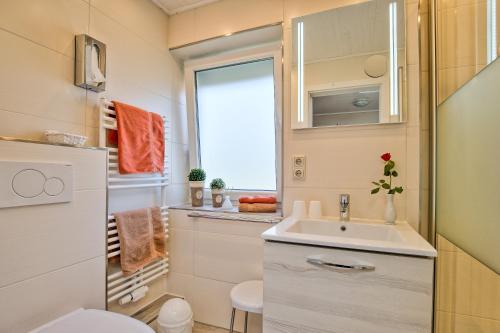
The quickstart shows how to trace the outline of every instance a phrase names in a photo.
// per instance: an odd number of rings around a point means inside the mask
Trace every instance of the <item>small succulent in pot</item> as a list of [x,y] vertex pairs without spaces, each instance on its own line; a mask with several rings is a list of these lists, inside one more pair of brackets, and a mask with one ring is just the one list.
[[210,186],[212,193],[212,199],[213,207],[215,208],[221,208],[224,200],[224,190],[226,186],[225,182],[220,178],[216,178],[211,181]]
[[204,170],[200,168],[195,168],[190,171],[188,177],[191,190],[191,198],[193,207],[199,207],[203,206],[204,198],[204,187],[206,176],[206,174]]

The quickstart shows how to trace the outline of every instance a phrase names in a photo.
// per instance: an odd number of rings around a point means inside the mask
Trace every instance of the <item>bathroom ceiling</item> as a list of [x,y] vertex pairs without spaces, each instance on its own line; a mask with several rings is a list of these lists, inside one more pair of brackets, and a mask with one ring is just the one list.
[[220,0],[152,0],[156,5],[163,9],[166,13],[170,15],[174,14],[188,10],[215,2]]

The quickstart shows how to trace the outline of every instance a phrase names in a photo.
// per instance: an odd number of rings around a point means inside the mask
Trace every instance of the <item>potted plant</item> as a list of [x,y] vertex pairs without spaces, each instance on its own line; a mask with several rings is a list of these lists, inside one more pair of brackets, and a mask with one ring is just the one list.
[[212,200],[213,206],[214,208],[218,208],[222,207],[223,202],[224,198],[224,190],[226,186],[225,182],[220,178],[216,178],[211,181],[210,186],[212,194]]
[[190,171],[188,176],[191,192],[192,207],[199,207],[203,206],[204,200],[204,182],[206,178],[206,174],[204,170],[200,168],[195,168]]
[[395,224],[396,216],[396,211],[394,205],[394,194],[403,192],[403,187],[399,186],[393,186],[393,178],[398,177],[398,173],[395,169],[395,162],[391,158],[391,153],[386,153],[380,156],[384,163],[384,176],[389,178],[381,179],[377,182],[372,182],[376,187],[371,190],[371,194],[375,194],[379,192],[381,188],[387,191],[386,196],[387,199],[385,213],[385,219],[387,224]]

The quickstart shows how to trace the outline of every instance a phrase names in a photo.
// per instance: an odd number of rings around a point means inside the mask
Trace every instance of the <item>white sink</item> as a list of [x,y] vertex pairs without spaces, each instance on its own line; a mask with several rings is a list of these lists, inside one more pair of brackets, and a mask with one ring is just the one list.
[[353,219],[346,223],[333,218],[315,219],[299,219],[288,217],[261,235],[266,240],[341,248],[346,248],[359,250],[420,256],[433,257],[437,255],[436,250],[410,226],[404,222],[399,222],[395,225],[387,225],[380,221],[374,221]]

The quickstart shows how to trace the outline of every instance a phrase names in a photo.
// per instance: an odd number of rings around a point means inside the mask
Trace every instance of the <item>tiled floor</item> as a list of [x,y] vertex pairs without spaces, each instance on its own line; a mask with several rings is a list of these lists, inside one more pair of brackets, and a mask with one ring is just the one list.
[[[157,317],[161,307],[168,299],[176,297],[172,295],[166,294],[159,298],[137,313],[133,315],[134,318],[149,324],[147,324],[155,330],[155,332],[159,333],[157,325],[156,317]],[[221,328],[204,324],[203,323],[195,322],[193,329],[193,333],[228,333],[228,330]]]
[[[229,331],[227,329],[212,326],[201,323],[195,322],[193,329],[193,333],[226,333]],[[153,328],[155,332],[159,332],[157,328],[157,325],[156,320],[149,325],[149,326]]]

